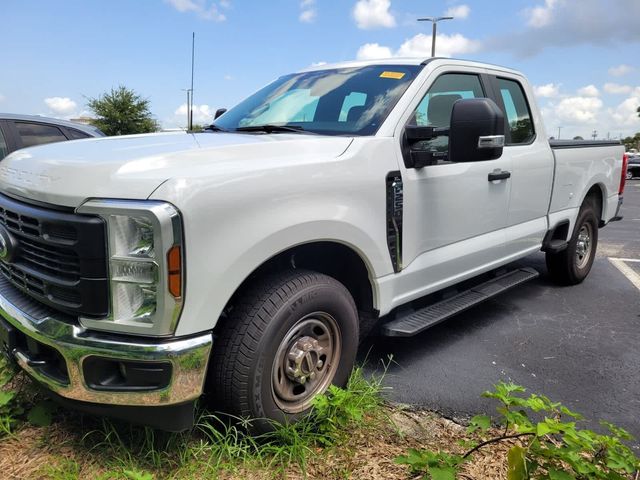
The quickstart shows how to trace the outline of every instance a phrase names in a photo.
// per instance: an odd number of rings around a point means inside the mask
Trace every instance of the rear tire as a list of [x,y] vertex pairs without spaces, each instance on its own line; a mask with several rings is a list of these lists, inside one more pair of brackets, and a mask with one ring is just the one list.
[[625,176],[627,180],[631,180],[633,177],[633,172],[631,170],[627,170],[626,174]]
[[209,388],[217,409],[238,417],[253,419],[251,430],[256,433],[272,430],[274,421],[282,423],[295,421],[310,412],[313,397],[322,393],[332,384],[345,386],[354,364],[358,345],[358,314],[354,301],[347,289],[335,279],[319,273],[301,270],[294,270],[258,279],[240,294],[232,310],[221,326],[214,344],[209,375]]
[[588,198],[581,208],[577,218],[572,236],[569,241],[566,249],[557,253],[547,252],[546,257],[547,269],[552,280],[561,285],[573,285],[581,283],[589,274],[596,254],[598,238],[598,221],[597,209],[592,198]]

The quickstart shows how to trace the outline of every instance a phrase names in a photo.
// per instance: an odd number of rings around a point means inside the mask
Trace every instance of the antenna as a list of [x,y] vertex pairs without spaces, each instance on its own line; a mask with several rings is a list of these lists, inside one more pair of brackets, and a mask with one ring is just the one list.
[[195,49],[195,32],[192,32],[192,51],[191,74],[191,86],[190,90],[191,94],[190,102],[188,105],[188,112],[189,116],[188,121],[188,131],[191,131],[193,128],[193,109],[194,87],[194,61],[195,55],[194,57]]

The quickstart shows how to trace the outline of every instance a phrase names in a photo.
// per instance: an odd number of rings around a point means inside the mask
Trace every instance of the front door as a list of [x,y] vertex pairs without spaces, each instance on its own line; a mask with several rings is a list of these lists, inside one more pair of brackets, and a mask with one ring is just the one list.
[[[402,273],[399,278],[402,291],[423,295],[490,269],[504,258],[505,235],[510,193],[510,179],[489,181],[489,174],[498,171],[510,171],[510,161],[504,156],[495,160],[451,163],[447,159],[448,137],[444,136],[420,143],[417,147],[434,153],[435,164],[419,168],[405,168],[402,156],[401,139],[397,142],[404,190]],[[443,73],[432,81],[406,123],[422,126],[448,127],[454,101],[461,99],[483,97],[487,96],[480,73],[472,70],[458,73]]]

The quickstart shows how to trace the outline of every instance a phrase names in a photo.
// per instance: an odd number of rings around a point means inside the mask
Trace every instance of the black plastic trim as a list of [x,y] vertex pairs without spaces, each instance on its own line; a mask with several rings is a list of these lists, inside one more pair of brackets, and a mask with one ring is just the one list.
[[552,149],[580,148],[602,147],[607,146],[615,146],[622,145],[621,141],[607,140],[550,140],[549,143]]
[[187,430],[193,427],[195,418],[195,400],[177,405],[157,406],[129,406],[101,404],[72,400],[61,396],[49,390],[43,389],[45,394],[64,407],[92,415],[117,419],[132,423],[172,432],[179,432]]
[[402,228],[403,216],[403,180],[399,171],[388,172],[386,179],[386,232],[388,249],[394,270],[397,274],[402,268],[402,244],[403,232]]

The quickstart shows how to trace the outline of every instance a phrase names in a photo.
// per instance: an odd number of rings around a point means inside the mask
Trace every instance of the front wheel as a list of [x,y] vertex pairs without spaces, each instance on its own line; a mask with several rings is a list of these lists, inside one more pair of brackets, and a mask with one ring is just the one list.
[[572,236],[565,251],[557,253],[546,252],[546,263],[551,279],[560,285],[574,285],[582,282],[590,272],[596,254],[598,238],[598,219],[595,206],[589,198],[582,206],[578,215]]
[[238,297],[232,310],[221,326],[213,351],[208,388],[212,393],[216,408],[236,416],[253,418],[253,431],[260,432],[270,430],[274,421],[282,423],[294,421],[310,411],[314,397],[325,392],[331,384],[345,385],[354,364],[358,343],[358,315],[354,301],[347,289],[335,279],[319,273],[301,270],[293,270],[257,280]]
[[631,170],[627,170],[625,176],[627,180],[631,180],[633,178],[633,174]]

